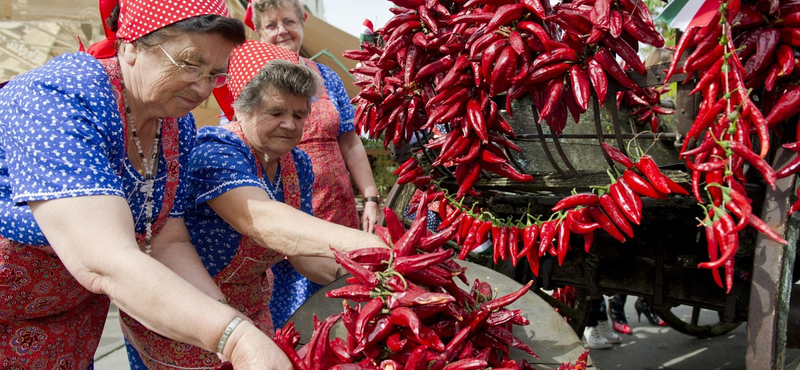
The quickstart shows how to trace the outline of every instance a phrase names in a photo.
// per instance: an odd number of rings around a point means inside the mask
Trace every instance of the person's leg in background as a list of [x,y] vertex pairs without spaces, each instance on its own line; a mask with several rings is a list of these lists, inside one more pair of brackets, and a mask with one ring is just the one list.
[[603,299],[592,299],[588,321],[584,333],[584,337],[587,343],[587,347],[591,349],[606,349],[611,347],[612,345],[611,341],[604,336],[599,328],[600,322],[605,321],[607,326],[607,317],[602,310],[601,306],[603,302]]
[[608,314],[612,322],[612,326],[615,331],[624,334],[632,334],[632,329],[628,324],[624,309],[625,303],[628,295],[618,293],[608,300]]

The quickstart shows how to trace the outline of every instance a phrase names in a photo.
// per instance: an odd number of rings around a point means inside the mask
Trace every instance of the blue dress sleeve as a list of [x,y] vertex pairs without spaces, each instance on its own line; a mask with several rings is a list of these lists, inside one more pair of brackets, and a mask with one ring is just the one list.
[[189,190],[193,197],[193,205],[204,203],[238,187],[253,186],[264,189],[263,182],[257,177],[257,168],[258,164],[254,159],[247,144],[233,133],[223,127],[215,126],[207,126],[199,129],[195,145],[191,155],[188,178],[190,186]]
[[0,89],[0,101],[4,102],[0,112],[0,134],[7,161],[13,200],[17,205],[32,201],[91,195],[111,195],[124,196],[119,175],[124,155],[112,143],[124,142],[115,97],[104,69],[97,60],[84,52],[59,56],[44,66],[19,76]]
[[319,69],[329,98],[339,112],[340,120],[339,135],[354,130],[354,125],[353,121],[355,111],[353,107],[350,103],[350,98],[347,93],[344,84],[338,74],[334,72],[331,68],[323,64],[317,63]]

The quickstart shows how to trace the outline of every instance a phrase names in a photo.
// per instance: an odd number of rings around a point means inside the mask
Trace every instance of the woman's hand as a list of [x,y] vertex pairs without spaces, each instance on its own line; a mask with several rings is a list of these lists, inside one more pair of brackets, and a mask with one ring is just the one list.
[[223,353],[231,362],[236,370],[292,370],[293,366],[288,358],[280,348],[265,334],[252,324],[248,322],[242,322],[232,333]]
[[363,213],[361,221],[362,225],[362,230],[370,233],[374,233],[374,227],[378,220],[379,210],[379,206],[377,202],[370,201],[364,203]]

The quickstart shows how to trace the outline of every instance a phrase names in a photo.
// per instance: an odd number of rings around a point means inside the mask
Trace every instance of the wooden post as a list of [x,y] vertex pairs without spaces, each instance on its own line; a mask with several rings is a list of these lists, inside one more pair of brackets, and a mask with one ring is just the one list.
[[[787,213],[794,188],[794,175],[790,177],[778,180],[776,190],[767,189],[762,212],[762,217],[765,222],[788,241],[788,245],[780,245],[762,234],[757,236],[748,314],[746,365],[747,370],[762,369],[783,369],[786,344],[786,332],[792,281],[792,273],[796,252],[796,245],[798,238],[798,216],[787,218]],[[794,153],[779,147],[773,167],[777,169],[783,167],[792,159]]]

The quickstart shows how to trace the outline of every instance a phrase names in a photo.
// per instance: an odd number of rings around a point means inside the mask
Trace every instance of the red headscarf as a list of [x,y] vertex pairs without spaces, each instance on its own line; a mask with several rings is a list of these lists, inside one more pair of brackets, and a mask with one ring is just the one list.
[[228,70],[228,74],[229,80],[227,85],[214,90],[215,97],[226,116],[228,120],[232,120],[233,116],[232,102],[236,100],[244,87],[269,61],[279,59],[289,61],[299,65],[299,58],[296,53],[284,48],[259,41],[253,40],[246,40],[245,43],[233,49],[230,58]]
[[[145,35],[164,27],[189,18],[197,16],[214,14],[226,17],[230,16],[224,0],[100,0],[99,5],[106,38],[98,43],[91,45],[87,52],[98,58],[106,58],[116,54],[115,43],[117,39],[130,43]],[[120,8],[118,30],[115,35],[105,23],[111,12],[119,2]]]

